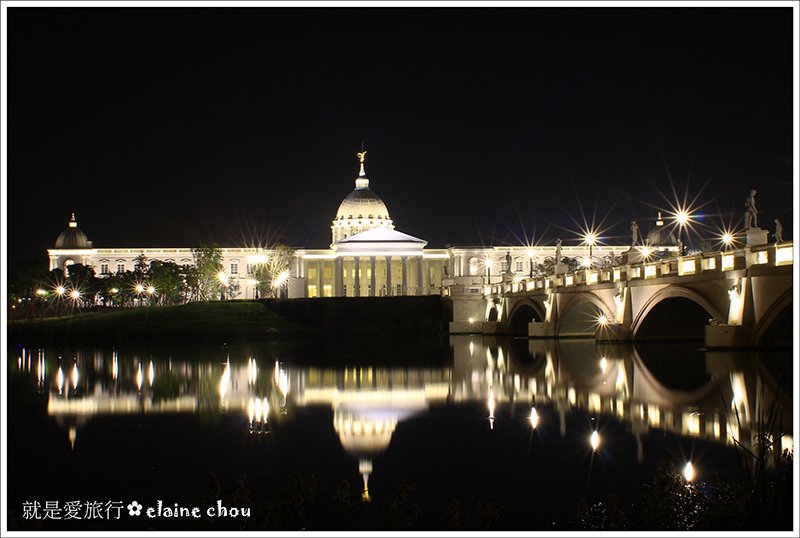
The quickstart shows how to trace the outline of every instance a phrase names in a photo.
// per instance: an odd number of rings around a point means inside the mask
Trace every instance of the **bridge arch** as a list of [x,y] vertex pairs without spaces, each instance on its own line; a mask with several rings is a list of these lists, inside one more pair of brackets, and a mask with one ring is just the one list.
[[594,336],[597,328],[597,320],[600,315],[605,315],[608,320],[615,319],[614,310],[593,292],[580,292],[574,294],[559,308],[555,328],[556,337],[565,336]]
[[508,329],[510,333],[517,334],[528,334],[528,323],[535,321],[540,322],[545,320],[545,311],[544,306],[532,299],[526,298],[515,302],[510,311],[508,317]]
[[[681,286],[671,285],[657,291],[649,298],[635,315],[630,329],[634,339],[640,336],[640,332],[645,325],[655,323],[662,314],[666,314],[665,303],[670,302],[672,306],[672,311],[668,317],[672,320],[679,319],[684,321],[684,325],[671,325],[681,329],[681,334],[689,338],[702,338],[705,325],[710,317],[723,322],[727,321],[727,313],[717,307],[707,298],[693,289]],[[675,315],[676,308],[680,310],[685,315]],[[683,330],[689,327],[689,333]]]
[[766,309],[764,314],[754,327],[752,344],[756,346],[783,345],[792,346],[792,326],[793,306],[792,289],[789,289],[781,295]]

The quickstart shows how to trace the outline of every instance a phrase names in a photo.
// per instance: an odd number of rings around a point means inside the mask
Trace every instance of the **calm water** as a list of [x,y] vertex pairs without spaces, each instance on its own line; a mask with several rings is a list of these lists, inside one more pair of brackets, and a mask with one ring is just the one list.
[[[759,412],[777,397],[786,429],[791,422],[790,353],[704,352],[694,344],[642,347],[596,345],[589,341],[549,341],[453,336],[442,360],[428,366],[373,366],[363,360],[349,367],[322,367],[320,357],[295,353],[290,359],[258,346],[178,348],[141,352],[107,349],[47,349],[15,347],[9,350],[9,509],[20,525],[40,525],[46,529],[108,528],[123,529],[189,529],[208,524],[188,518],[132,517],[124,507],[120,519],[23,520],[24,502],[71,501],[136,501],[148,509],[162,499],[164,506],[201,506],[218,497],[227,506],[294,502],[309,485],[311,472],[318,496],[344,495],[367,522],[337,521],[337,509],[307,516],[345,528],[369,526],[370,510],[384,510],[402,490],[421,511],[414,518],[417,528],[445,528],[456,498],[465,513],[465,526],[519,529],[569,528],[581,497],[593,502],[613,493],[623,498],[638,495],[664,457],[694,462],[698,480],[734,479],[737,467],[732,438],[747,444]],[[217,519],[212,525],[237,529],[243,519]],[[274,516],[279,524],[292,528],[295,520]],[[591,432],[598,431],[599,447],[591,449]]]

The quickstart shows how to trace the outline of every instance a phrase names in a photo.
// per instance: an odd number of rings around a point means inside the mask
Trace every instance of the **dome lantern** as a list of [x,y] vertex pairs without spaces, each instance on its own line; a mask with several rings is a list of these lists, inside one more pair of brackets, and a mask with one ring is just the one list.
[[383,201],[369,188],[369,180],[365,173],[365,165],[366,151],[362,149],[362,151],[357,153],[360,165],[359,174],[355,181],[355,189],[347,195],[340,205],[335,218],[332,223],[332,239],[333,243],[351,236],[379,227],[394,229],[394,227],[387,208]]
[[55,242],[55,249],[88,249],[92,248],[92,242],[88,240],[86,234],[77,227],[77,222],[73,211],[68,224],[68,228],[59,235]]

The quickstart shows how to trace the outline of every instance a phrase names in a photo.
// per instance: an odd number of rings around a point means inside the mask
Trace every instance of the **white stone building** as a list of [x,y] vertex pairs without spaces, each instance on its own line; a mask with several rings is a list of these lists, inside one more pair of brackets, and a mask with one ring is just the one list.
[[[447,294],[449,286],[456,284],[469,285],[496,283],[505,278],[527,279],[537,264],[556,254],[556,246],[510,246],[426,248],[427,241],[397,231],[384,201],[370,189],[370,181],[365,173],[363,152],[359,174],[355,181],[355,188],[341,203],[332,222],[332,244],[326,249],[296,248],[287,285],[287,297],[378,296]],[[48,250],[51,270],[57,268],[68,270],[69,266],[78,263],[93,267],[98,277],[133,269],[138,256],[182,265],[194,263],[191,247],[165,248],[97,248],[78,227],[74,213],[66,229],[58,237],[53,248]],[[257,285],[253,268],[271,255],[270,249],[222,247],[223,267],[229,281],[238,283],[238,298],[255,298]],[[598,265],[607,257],[625,253],[631,247],[599,245],[591,249],[592,264]],[[591,251],[587,245],[563,245],[561,256],[587,261]]]

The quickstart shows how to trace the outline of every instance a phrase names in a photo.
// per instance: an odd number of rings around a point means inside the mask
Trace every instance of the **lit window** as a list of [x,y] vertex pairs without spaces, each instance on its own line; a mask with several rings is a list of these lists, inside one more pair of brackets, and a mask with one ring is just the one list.
[[315,285],[309,285],[308,288],[308,297],[313,298],[318,297],[317,290],[317,286]]
[[332,277],[332,268],[330,267],[325,267],[323,270],[323,277],[326,279],[331,279]]
[[326,297],[332,297],[332,285],[326,284],[327,285],[323,285],[323,296]]

